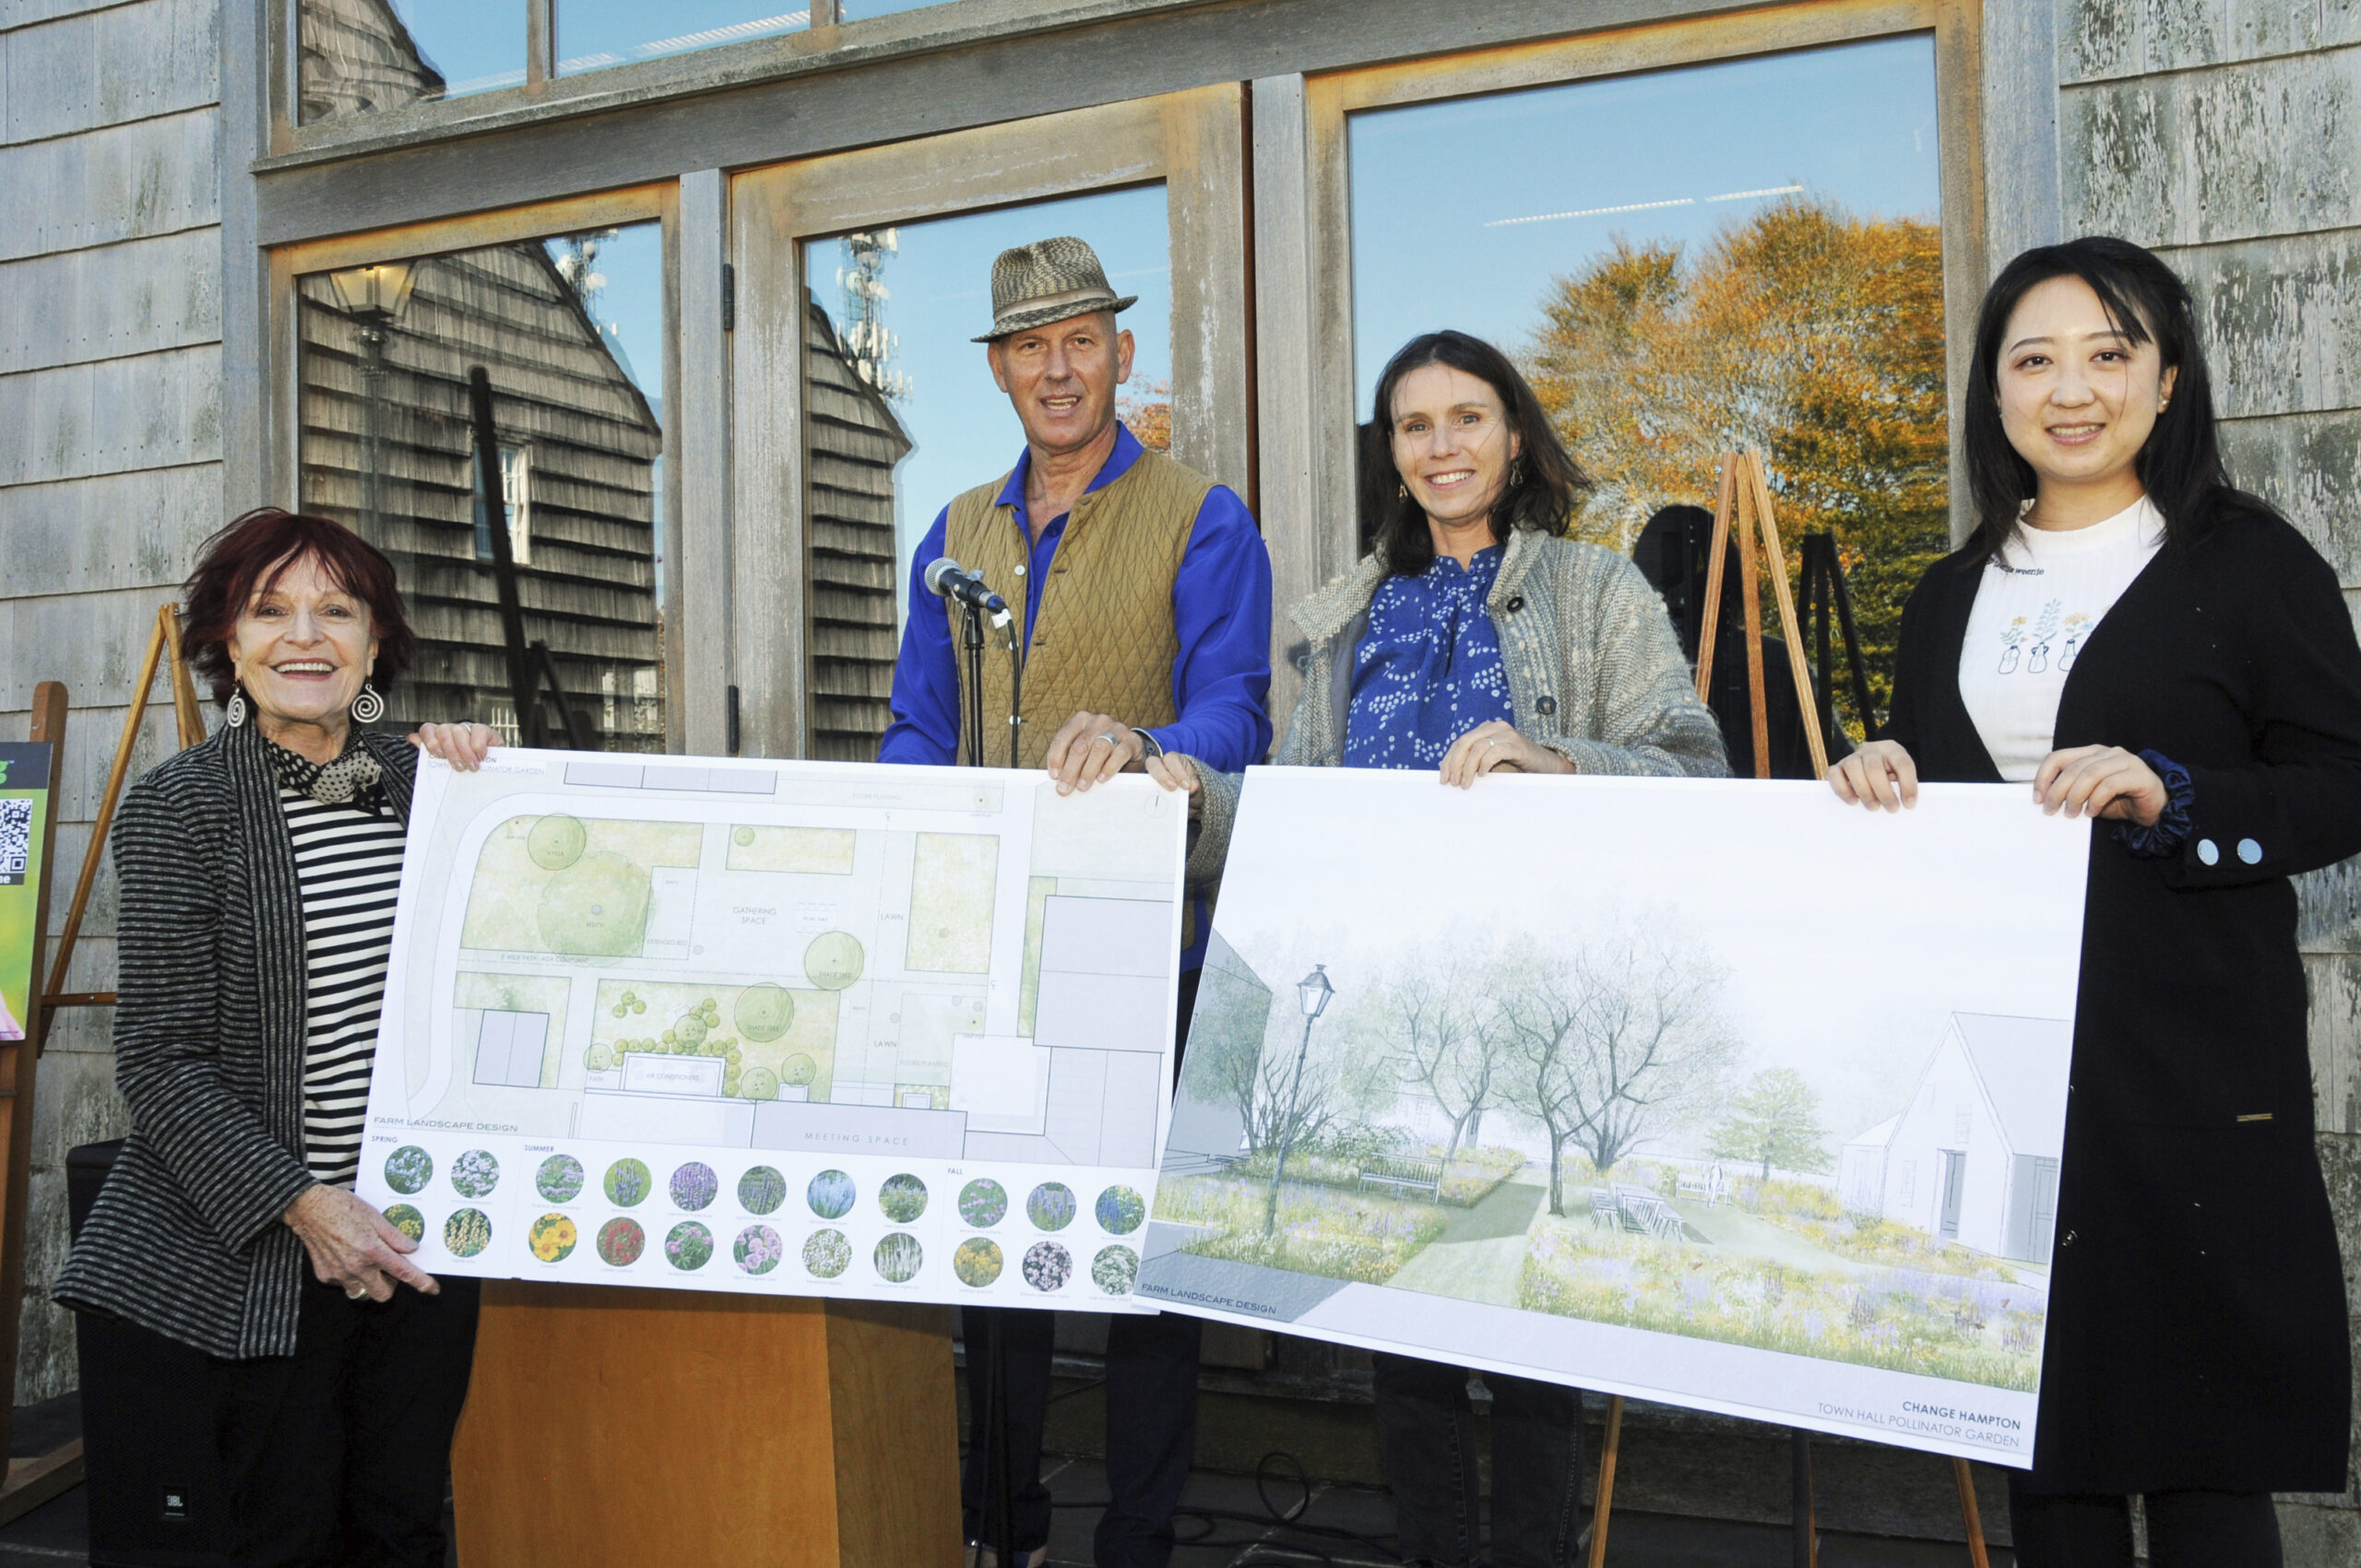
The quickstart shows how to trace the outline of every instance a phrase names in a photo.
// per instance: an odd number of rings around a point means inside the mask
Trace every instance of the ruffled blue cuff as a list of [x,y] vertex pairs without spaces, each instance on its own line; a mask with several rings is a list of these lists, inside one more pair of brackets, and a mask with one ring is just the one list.
[[2144,750],[2138,754],[2157,773],[2167,792],[2167,802],[2156,824],[2149,827],[2120,822],[2114,828],[2115,837],[2137,859],[2169,859],[2178,857],[2192,830],[2190,813],[2194,799],[2193,782],[2187,768],[2153,750]]

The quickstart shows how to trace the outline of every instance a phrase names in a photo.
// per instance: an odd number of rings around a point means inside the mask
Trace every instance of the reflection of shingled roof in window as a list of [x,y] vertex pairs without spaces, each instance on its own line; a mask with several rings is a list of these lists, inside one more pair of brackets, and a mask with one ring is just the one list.
[[[516,568],[528,638],[548,641],[563,683],[578,707],[587,703],[610,749],[662,750],[660,624],[655,593],[656,464],[663,445],[658,420],[538,242],[461,252],[420,262],[409,304],[387,331],[382,378],[378,544],[394,560],[421,649],[405,685],[388,699],[397,721],[493,718],[510,697],[492,567],[477,556],[468,369],[488,368],[499,440],[530,451],[530,562]],[[324,275],[301,279],[303,356],[303,505],[365,531],[366,413],[360,335]]]
[[1982,1082],[2013,1154],[2056,1158],[2061,1153],[2065,1107],[2063,1099],[2050,1092],[2071,1047],[2071,1026],[2067,1021],[1961,1013],[1952,1017],[1969,1060]]
[[809,472],[810,605],[810,754],[816,759],[872,761],[889,721],[892,673],[897,648],[894,469],[914,445],[885,399],[853,371],[826,313],[807,292],[805,391]]
[[444,96],[445,77],[426,62],[388,0],[303,0],[299,8],[301,118],[306,123],[383,110]]

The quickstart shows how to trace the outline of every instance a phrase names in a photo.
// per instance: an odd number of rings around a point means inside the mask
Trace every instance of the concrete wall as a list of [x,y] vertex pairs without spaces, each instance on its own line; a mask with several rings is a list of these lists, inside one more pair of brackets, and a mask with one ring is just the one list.
[[[64,680],[73,703],[62,778],[51,930],[57,930],[81,864],[154,611],[185,573],[194,544],[221,520],[219,355],[222,264],[217,179],[217,7],[215,0],[145,0],[103,6],[75,0],[0,0],[0,735],[23,736],[36,683]],[[46,1298],[66,1240],[63,1152],[77,1143],[120,1135],[128,1120],[113,1088],[108,1008],[62,1015],[40,1068],[18,1402],[42,1398],[75,1386],[73,1319]],[[109,989],[113,983],[113,878],[101,875],[67,989]],[[164,715],[146,725],[134,773],[152,765],[172,744]]]
[[[2059,0],[2059,136],[2064,225],[2068,232],[2112,232],[2156,248],[2190,279],[2201,309],[2234,479],[2280,505],[2336,568],[2358,613],[2361,608],[2361,9],[2336,0]],[[2321,1154],[2342,1223],[2350,1304],[2361,1313],[2361,873],[2351,864],[2307,880],[2303,940],[2312,988],[2314,1063]],[[2361,1562],[2361,1489],[2350,1479],[2342,1493],[2282,1499],[2291,1565]]]

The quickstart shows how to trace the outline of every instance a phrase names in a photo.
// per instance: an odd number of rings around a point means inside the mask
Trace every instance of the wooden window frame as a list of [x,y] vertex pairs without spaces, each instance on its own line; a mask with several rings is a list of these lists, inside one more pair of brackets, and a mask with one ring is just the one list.
[[728,650],[691,648],[688,659],[702,671],[724,658],[742,694],[740,749],[754,755],[808,754],[809,484],[804,403],[804,242],[844,232],[1158,183],[1166,188],[1172,279],[1174,457],[1251,495],[1251,263],[1247,228],[1245,89],[1231,82],[750,170],[730,181],[728,224],[738,290],[730,360],[732,446],[729,583],[733,588]]
[[683,523],[683,465],[697,456],[678,415],[682,383],[681,184],[659,183],[439,221],[421,223],[278,246],[266,253],[269,281],[264,318],[269,365],[269,416],[263,467],[273,495],[301,496],[302,379],[299,277],[374,262],[414,260],[494,245],[654,221],[662,225],[663,327],[662,549],[668,566],[662,600],[667,752],[682,752],[688,738],[682,640]]
[[[1354,435],[1356,425],[1348,116],[1357,113],[1534,89],[1912,34],[1933,35],[1939,128],[1952,534],[1957,540],[1972,526],[1956,433],[1970,357],[1970,329],[1987,275],[1980,5],[1975,0],[1813,0],[1731,15],[1697,17],[1327,74],[1268,78],[1254,83],[1254,164],[1262,523],[1274,557],[1275,600],[1283,608],[1353,564],[1360,553],[1355,521]],[[1275,625],[1272,711],[1283,726],[1298,688],[1296,672],[1277,654],[1292,631]]]

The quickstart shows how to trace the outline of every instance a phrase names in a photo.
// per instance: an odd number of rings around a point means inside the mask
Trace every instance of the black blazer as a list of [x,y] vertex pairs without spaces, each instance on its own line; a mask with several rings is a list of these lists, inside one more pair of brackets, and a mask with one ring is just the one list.
[[[303,1163],[303,1087],[307,1025],[306,956],[299,883],[275,774],[254,725],[221,731],[151,769],[125,795],[111,839],[119,882],[119,995],[114,1022],[117,1082],[133,1112],[133,1129],[52,1291],[60,1302],[124,1318],[218,1358],[292,1355],[306,1251],[280,1216],[314,1182]],[[404,739],[371,733],[362,742],[384,766],[385,789],[397,815],[409,817],[418,754]]]
[[[2130,1492],[2177,1486],[2244,1491],[2342,1491],[2347,1483],[2351,1356],[2336,1237],[2314,1147],[2305,979],[2296,945],[2297,901],[2289,878],[2361,853],[2361,646],[2335,576],[2304,539],[2277,517],[2240,509],[2165,545],[2100,622],[2066,682],[2055,731],[2058,748],[2100,743],[2160,753],[2190,772],[2192,833],[2175,859],[2136,858],[2107,821],[2094,825],[2072,1075],[2034,1482],[2038,1490]],[[1963,638],[1985,564],[1964,551],[1929,570],[1904,609],[1889,739],[1904,744],[1928,780],[1999,781],[1959,692]]]

